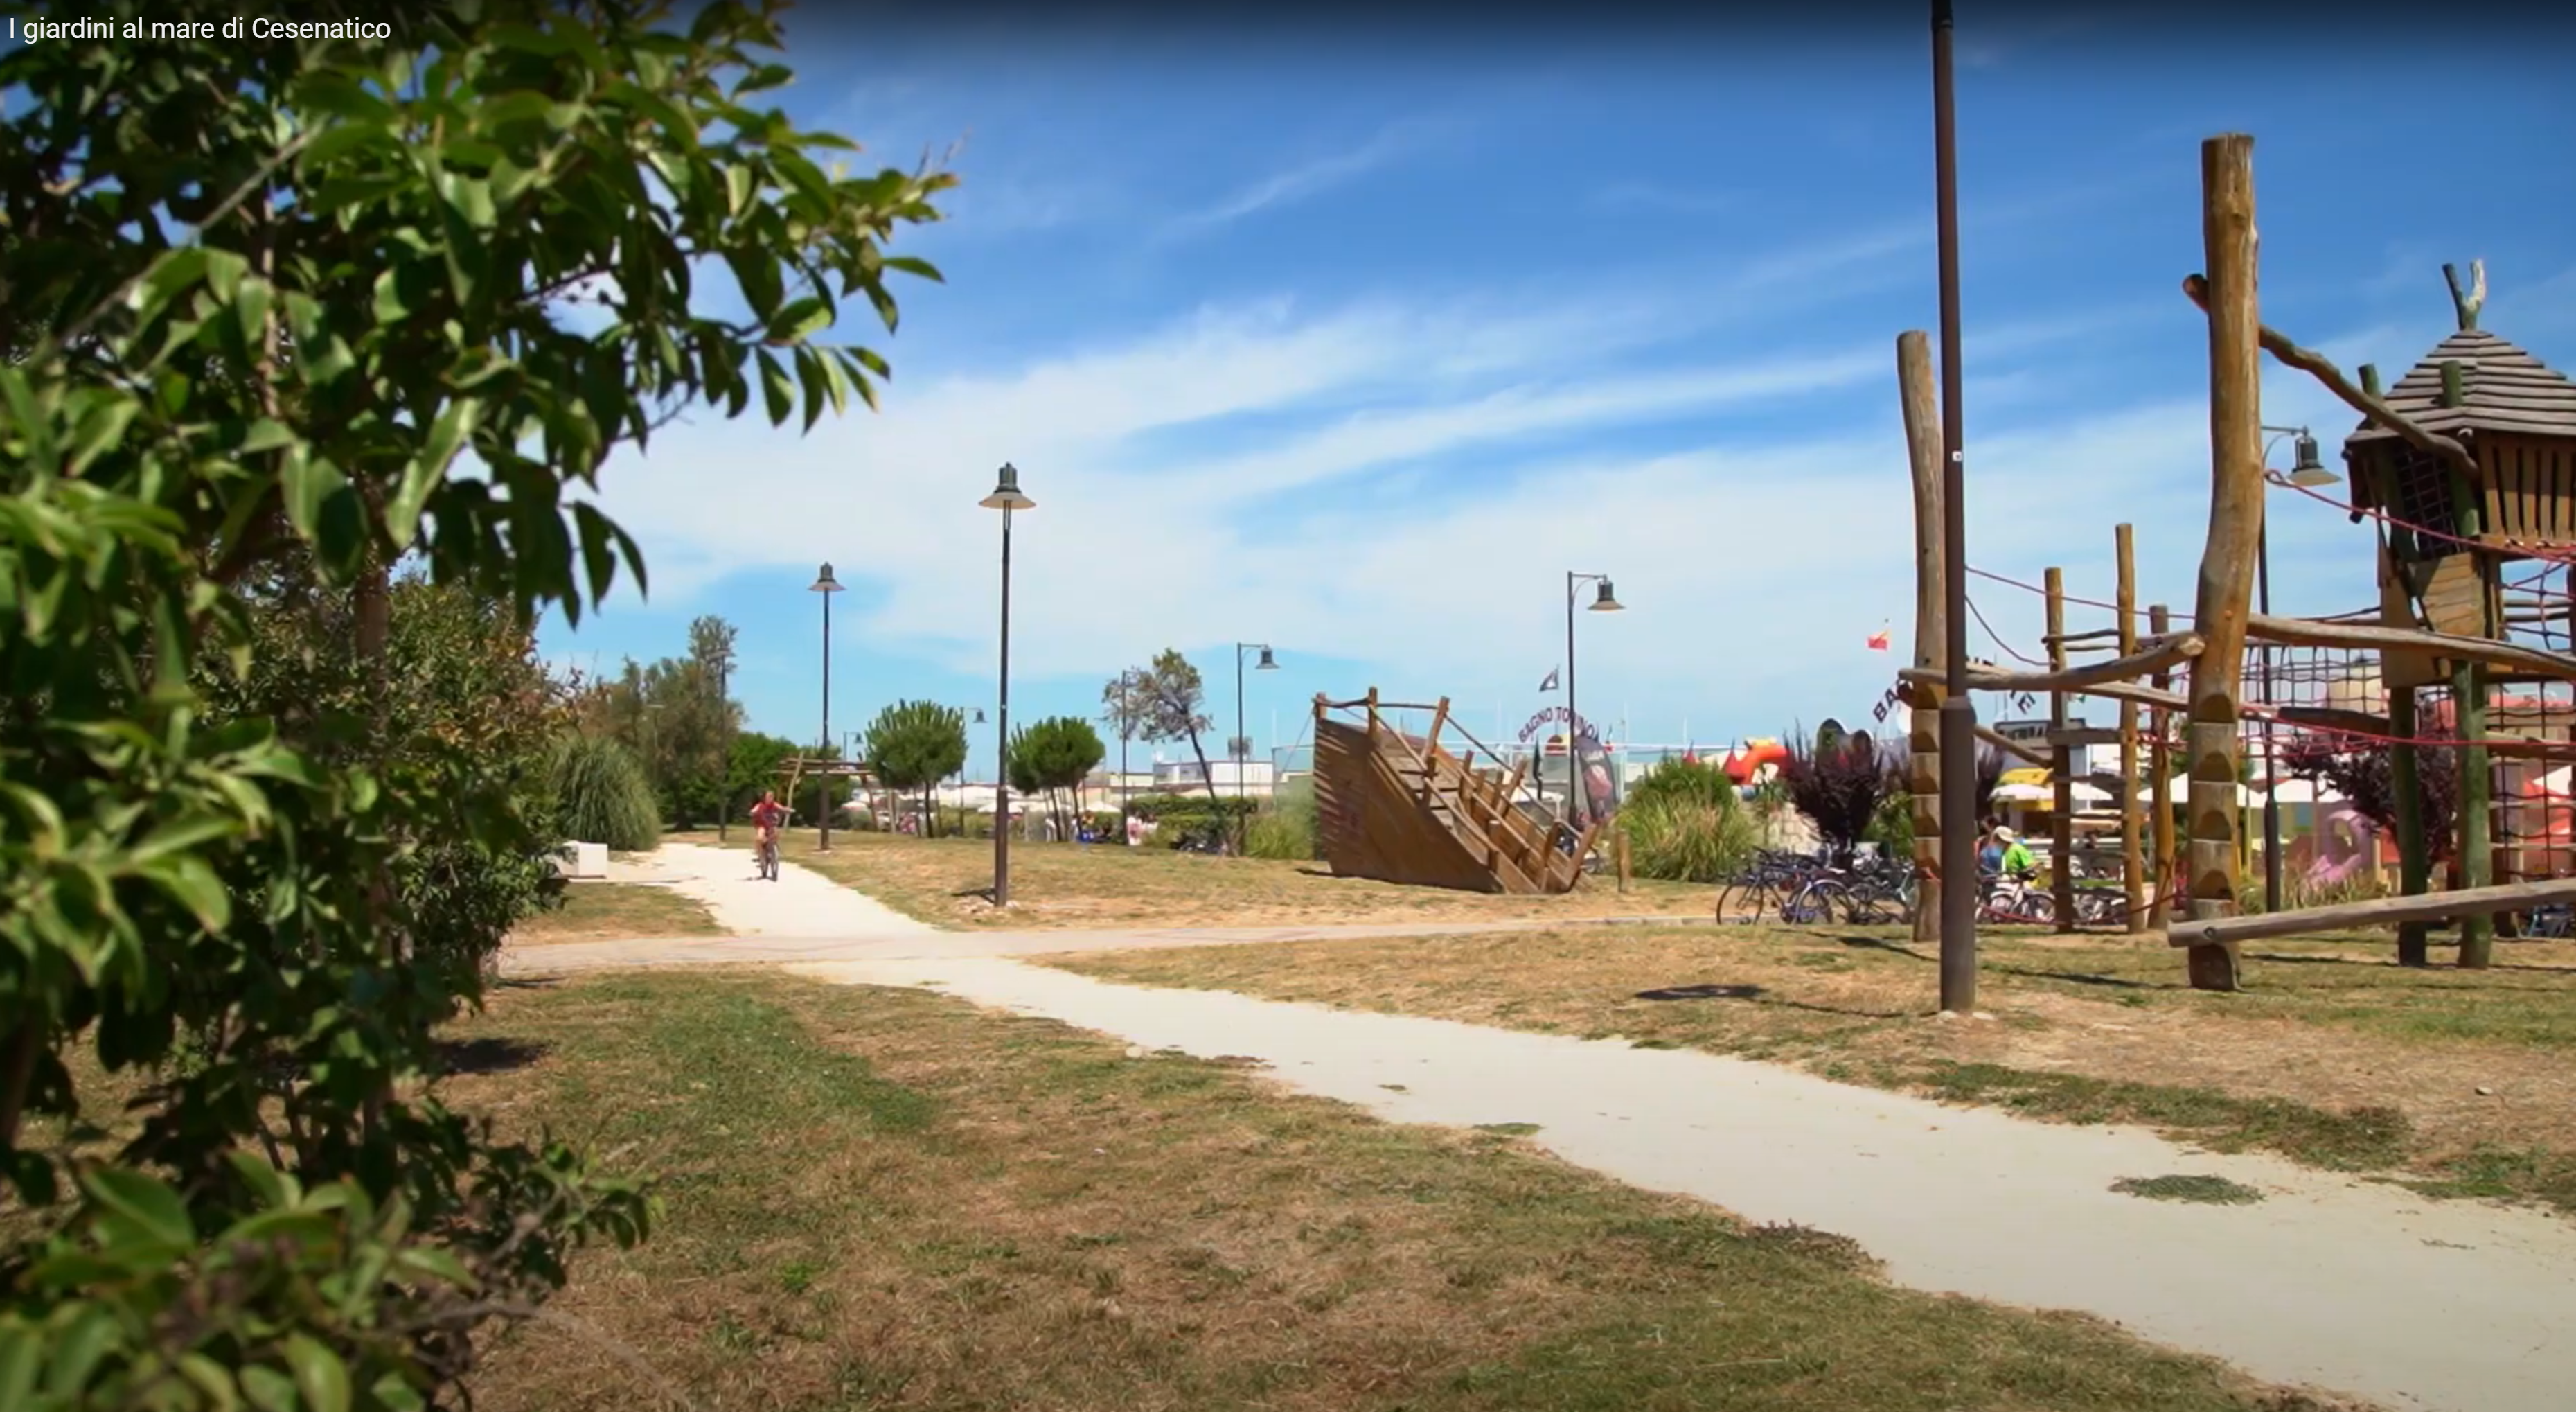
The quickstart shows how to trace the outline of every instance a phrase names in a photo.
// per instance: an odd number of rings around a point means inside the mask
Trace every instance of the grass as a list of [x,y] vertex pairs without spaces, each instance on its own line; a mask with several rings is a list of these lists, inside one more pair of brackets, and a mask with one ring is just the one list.
[[1888,1287],[1847,1239],[1794,1227],[1748,1227],[1703,1204],[1628,1189],[1492,1136],[1379,1123],[1346,1106],[1285,1095],[1236,1067],[1163,1054],[1132,1057],[1115,1041],[918,992],[829,987],[766,974],[697,972],[505,989],[463,1035],[493,1043],[542,1035],[550,1046],[519,1069],[452,1080],[450,1097],[660,1173],[666,1213],[653,1241],[631,1254],[586,1253],[557,1309],[573,1319],[500,1339],[476,1373],[476,1404],[487,1409],[628,1409],[684,1397],[699,1407],[1157,1412],[1217,1408],[1450,1412],[1778,1409],[1873,1412],[2285,1409],[2318,1405],[2080,1316],[2031,1313]]
[[[1516,897],[1334,877],[1322,863],[1242,857],[1224,858],[1159,849],[1014,841],[1011,854],[1012,906],[1003,912],[989,906],[994,847],[989,839],[930,839],[873,832],[836,832],[830,852],[818,852],[816,834],[799,829],[782,837],[781,858],[822,873],[918,920],[946,927],[1006,930],[1282,926],[1710,915],[1716,901],[1710,888],[1639,879],[1622,894],[1611,881],[1591,882],[1562,897]],[[675,841],[717,845],[712,833],[677,835]],[[726,846],[749,849],[748,832],[737,831]]]
[[1981,1006],[1995,1021],[1928,1022],[1937,992],[1937,956],[1894,931],[1715,927],[1628,928],[1216,947],[1048,956],[1043,963],[1119,982],[1202,988],[1788,1062],[1831,1077],[2074,1123],[2140,1123],[2210,1150],[2264,1149],[2322,1169],[2399,1175],[2428,1195],[2531,1199],[2576,1214],[2576,944],[2530,942],[2501,948],[2504,963],[2485,971],[2397,968],[2391,942],[2352,938],[2264,943],[2247,951],[2248,991],[2228,996],[2188,990],[2179,951],[2115,938],[1988,934],[1981,939]]
[[2150,1199],[2200,1204],[2238,1205],[2253,1204],[2265,1199],[2258,1189],[2219,1176],[2200,1174],[2174,1174],[2149,1178],[2124,1178],[2112,1183],[2111,1191]]
[[610,939],[653,938],[718,934],[720,930],[705,905],[669,888],[651,884],[573,881],[567,884],[561,909],[528,917],[511,933],[510,944],[521,946]]

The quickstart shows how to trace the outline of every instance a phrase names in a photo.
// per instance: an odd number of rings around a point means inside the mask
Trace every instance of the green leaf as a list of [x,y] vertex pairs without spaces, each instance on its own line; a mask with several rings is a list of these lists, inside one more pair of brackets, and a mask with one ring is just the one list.
[[120,1230],[139,1235],[176,1250],[186,1248],[196,1240],[193,1225],[177,1193],[157,1179],[135,1170],[120,1168],[100,1168],[83,1175],[80,1183],[104,1218],[111,1218]]
[[350,1382],[347,1368],[338,1355],[309,1335],[298,1332],[289,1335],[285,1343],[284,1352],[305,1407],[312,1412],[348,1412],[350,1401]]
[[209,813],[192,813],[166,823],[156,829],[128,854],[130,865],[141,866],[214,840],[239,834],[239,825],[233,820]]
[[234,449],[235,455],[253,455],[296,444],[302,440],[295,431],[272,419],[263,417],[254,421]]
[[393,265],[379,271],[374,282],[373,314],[379,323],[395,323],[404,318],[410,310],[401,293],[398,268]]
[[139,402],[129,396],[112,394],[85,411],[73,433],[64,467],[65,474],[80,476],[98,456],[119,442],[141,408]]
[[138,319],[147,322],[156,316],[180,293],[196,284],[206,271],[207,252],[203,246],[189,245],[165,253],[156,260],[149,272],[129,297],[130,306]]
[[465,1290],[473,1289],[477,1283],[462,1261],[446,1249],[428,1246],[411,1246],[403,1249],[395,1260],[396,1269]]
[[346,479],[331,461],[300,447],[290,448],[280,471],[284,502],[291,525],[308,540],[318,537],[323,504],[327,498],[348,488]]
[[385,512],[385,530],[396,544],[407,547],[414,541],[422,509],[483,417],[486,406],[480,398],[457,398],[448,403],[434,423],[418,455],[406,468],[402,482]]
[[[309,142],[299,156],[299,162],[307,171],[316,171],[351,154],[368,148],[389,145],[393,138],[392,129],[382,121],[352,120],[331,123]],[[391,185],[379,177],[367,177],[334,195],[339,198],[329,203],[325,209],[335,209],[347,199],[373,191],[379,193]]]
[[385,100],[367,91],[356,78],[344,71],[318,70],[304,75],[294,86],[293,95],[297,106],[315,112],[345,119],[382,123],[391,121],[395,113]]
[[86,1404],[90,1399],[77,1395],[90,1391],[89,1383],[120,1333],[117,1319],[103,1306],[95,1303],[76,1306],[69,1319],[56,1324],[45,1381],[49,1390],[74,1405]]
[[192,913],[209,934],[223,931],[230,921],[230,896],[220,878],[203,858],[183,854],[145,865],[135,871]]
[[882,261],[886,269],[899,271],[935,282],[944,283],[944,277],[938,269],[929,262],[918,257],[902,256],[889,256]]
[[44,1351],[42,1336],[34,1329],[12,1322],[0,1322],[0,1407],[34,1406],[33,1394]]
[[180,1355],[177,1361],[177,1368],[182,1378],[207,1398],[218,1412],[232,1412],[240,1406],[240,1396],[232,1373],[216,1360],[204,1354],[191,1351]]
[[300,1412],[294,1381],[284,1373],[265,1365],[254,1364],[242,1368],[239,1373],[239,1381],[243,1392],[253,1406],[264,1412]]
[[772,353],[764,350],[757,354],[767,412],[772,425],[782,425],[792,415],[796,389],[795,384]]
[[790,302],[768,321],[767,338],[774,343],[797,345],[833,323],[834,314],[829,302],[817,296],[806,296]]
[[769,252],[728,249],[725,258],[753,315],[765,326],[773,321],[784,298],[784,285],[777,260]]

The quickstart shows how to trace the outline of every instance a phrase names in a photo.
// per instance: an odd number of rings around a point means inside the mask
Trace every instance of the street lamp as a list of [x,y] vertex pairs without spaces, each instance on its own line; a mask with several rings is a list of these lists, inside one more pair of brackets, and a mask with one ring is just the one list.
[[[822,725],[818,751],[827,754],[829,739],[830,606],[831,596],[844,590],[834,577],[832,565],[827,561],[820,566],[817,580],[808,589],[823,596],[822,633]],[[820,801],[818,851],[828,851],[830,846],[830,806],[829,769],[818,782],[818,797]]]
[[998,770],[997,777],[993,902],[996,907],[1008,906],[1009,860],[1008,701],[1010,553],[1013,512],[1034,508],[1034,501],[1020,491],[1016,468],[1007,462],[999,469],[996,488],[979,503],[982,507],[999,510],[1002,515],[998,718],[996,728]]
[[1570,821],[1578,846],[1587,810],[1583,794],[1579,748],[1580,733],[1575,690],[1575,614],[1581,583],[1590,582],[1598,584],[1596,597],[1588,610],[1595,612],[1621,611],[1625,606],[1616,600],[1611,580],[1606,575],[1569,572],[1567,576],[1567,651],[1565,677],[1567,700],[1567,745]]
[[1259,656],[1254,670],[1277,671],[1273,650],[1268,644],[1249,644],[1238,642],[1236,648],[1237,726],[1230,754],[1234,756],[1238,802],[1238,818],[1236,832],[1236,852],[1241,853],[1244,844],[1246,827],[1242,814],[1242,801],[1245,797],[1245,772],[1249,755],[1249,746],[1244,717],[1244,660],[1246,653],[1257,651]]
[[[2338,483],[2342,478],[2321,464],[2318,443],[2307,427],[2278,427],[2266,425],[2259,429],[2270,434],[2263,451],[2267,479],[2300,488],[2314,488]],[[2264,850],[2266,912],[2280,911],[2283,881],[2277,789],[2278,766],[2274,748],[2273,712],[2266,710],[2259,725],[2265,763]],[[2268,513],[2258,536],[2258,610],[2267,617],[2271,611],[2268,592]],[[2268,470],[2269,455],[2283,437],[2293,437],[2294,464],[2284,477]],[[2261,647],[2262,691],[2267,706],[2271,704],[2274,644],[2267,640]]]
[[720,718],[719,741],[719,758],[717,771],[719,803],[719,844],[728,839],[729,815],[734,799],[730,786],[731,780],[730,770],[733,727],[729,701],[729,673],[733,652],[729,643],[716,661],[717,687],[717,706]]

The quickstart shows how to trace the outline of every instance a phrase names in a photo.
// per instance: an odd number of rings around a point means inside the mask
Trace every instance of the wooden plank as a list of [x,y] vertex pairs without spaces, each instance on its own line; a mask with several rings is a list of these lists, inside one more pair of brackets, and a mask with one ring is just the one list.
[[2495,913],[2576,900],[2576,878],[2555,878],[2405,896],[2389,897],[2260,915],[2199,919],[2172,927],[2168,934],[2168,945],[2193,947],[2272,937],[2373,926],[2488,917]]
[[2576,680],[2576,656],[2478,637],[2390,628],[2374,624],[2330,622],[2313,619],[2273,617],[2257,614],[2248,618],[2247,633],[2260,639],[2294,645],[2369,649],[2394,647],[2428,651],[2438,657],[2534,671],[2556,680]]
[[[2420,631],[2420,625],[2398,567],[2392,557],[2383,534],[2379,547],[2379,569],[2381,625],[2395,630]],[[2442,672],[2432,654],[2396,647],[2384,647],[2380,650],[2382,681],[2391,689],[2420,687],[2439,680]]]
[[[2052,728],[2043,740],[2049,746],[2067,748],[2120,745],[2130,737],[2118,727],[2076,727]],[[2124,710],[2136,710],[2134,703],[2125,703]]]
[[2046,767],[2050,761],[2049,754],[2024,741],[2006,737],[1980,722],[1975,728],[1977,738],[1985,743],[1994,745],[2005,752],[2032,765]]
[[[2058,691],[2082,694],[2113,694],[2099,690],[2200,655],[2204,649],[2203,639],[2187,631],[2148,641],[2137,652],[2083,666],[2043,672],[2007,672],[1984,663],[1972,666],[1969,675],[1977,680],[1975,689],[2022,693]],[[1908,681],[1942,682],[1941,674],[1906,668],[1899,675]]]

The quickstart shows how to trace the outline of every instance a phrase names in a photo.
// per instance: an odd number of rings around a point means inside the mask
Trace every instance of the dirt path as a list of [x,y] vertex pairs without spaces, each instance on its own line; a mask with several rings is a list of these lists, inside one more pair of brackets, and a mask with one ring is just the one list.
[[[856,932],[851,893],[730,878],[740,861],[718,855],[715,868],[687,884],[740,939],[713,943],[696,960],[786,960],[794,971],[837,983],[932,986],[982,1004],[1052,1017],[1149,1047],[1258,1059],[1283,1083],[1406,1122],[1538,1125],[1532,1140],[1577,1163],[1641,1186],[1699,1196],[1757,1222],[1794,1222],[1856,1238],[1903,1284],[2025,1305],[2090,1311],[2166,1343],[2219,1356],[2264,1379],[2313,1385],[2438,1412],[2560,1412],[2576,1379],[2576,1341],[2562,1336],[2566,1310],[2576,1307],[2576,1228],[2547,1215],[2467,1202],[2430,1203],[2405,1192],[2254,1156],[2200,1155],[2139,1130],[2056,1126],[1839,1084],[1776,1067],[1713,1056],[1251,999],[1233,994],[1124,987],[1014,961],[994,943],[1064,951],[1072,939]],[[2184,1173],[2218,1175],[2264,1190],[2267,1200],[2237,1207],[2168,1204],[2112,1193],[2113,1181]],[[578,946],[555,946],[528,960],[547,965]],[[810,916],[789,910],[794,895],[816,899]]]

